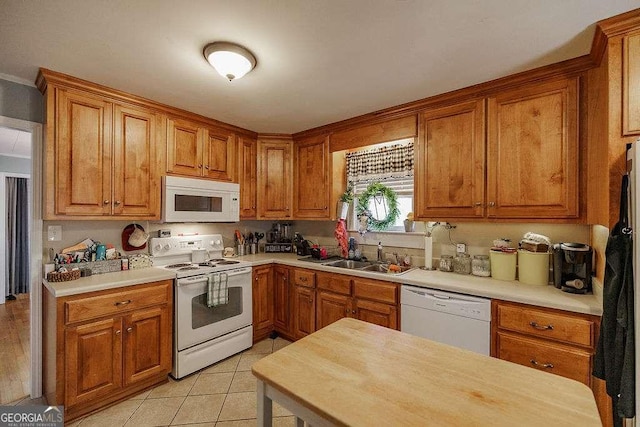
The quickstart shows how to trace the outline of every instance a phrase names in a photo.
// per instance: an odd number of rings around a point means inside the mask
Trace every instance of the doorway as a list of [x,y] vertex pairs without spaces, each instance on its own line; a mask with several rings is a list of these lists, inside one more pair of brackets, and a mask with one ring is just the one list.
[[10,404],[25,398],[36,398],[42,395],[41,301],[42,296],[41,283],[42,257],[41,177],[42,165],[42,124],[0,116],[0,320],[3,326],[0,330],[0,339],[3,344],[3,353],[0,363],[0,404]]

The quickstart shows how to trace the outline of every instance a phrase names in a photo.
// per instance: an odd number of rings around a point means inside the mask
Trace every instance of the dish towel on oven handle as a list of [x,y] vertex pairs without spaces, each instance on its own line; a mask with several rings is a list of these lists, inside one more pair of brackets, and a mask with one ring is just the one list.
[[208,276],[207,305],[209,307],[215,307],[228,304],[228,275],[225,273],[213,273]]

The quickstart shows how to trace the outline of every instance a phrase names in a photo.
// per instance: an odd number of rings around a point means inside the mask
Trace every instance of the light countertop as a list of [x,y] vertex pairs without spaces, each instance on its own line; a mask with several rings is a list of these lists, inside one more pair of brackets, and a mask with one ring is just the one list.
[[54,297],[60,297],[90,292],[117,288],[139,284],[165,280],[171,280],[175,279],[175,273],[159,268],[148,267],[146,268],[108,273],[83,277],[76,280],[61,282],[50,282],[43,280],[44,285]]
[[528,304],[586,314],[602,315],[602,301],[600,296],[592,294],[582,295],[566,293],[550,285],[545,286],[524,284],[517,281],[503,281],[489,278],[443,272],[436,270],[428,271],[417,268],[401,274],[383,274],[321,265],[320,263],[299,260],[300,256],[293,254],[258,254],[243,256],[242,260],[250,262],[254,265],[268,264],[273,262],[291,266],[382,280],[446,291]]
[[[262,253],[253,255],[247,255],[239,258],[256,266],[276,263],[289,266],[388,281],[476,296],[528,304],[586,314],[602,315],[602,301],[600,295],[578,295],[566,293],[552,286],[529,285],[514,281],[503,281],[469,275],[462,275],[437,271],[428,271],[417,268],[401,274],[385,274],[326,266],[319,263],[300,260],[297,254]],[[131,270],[90,276],[67,282],[43,282],[49,291],[56,297],[107,289],[175,278],[174,273],[163,269],[150,267],[145,269]]]
[[537,426],[601,426],[600,419],[592,391],[585,385],[573,380],[435,342],[351,318],[344,318],[255,362],[252,367],[253,374],[268,387],[277,391],[276,396],[282,395],[295,403],[294,414],[301,415],[311,412],[329,425],[354,426],[389,425],[417,426],[434,425]]

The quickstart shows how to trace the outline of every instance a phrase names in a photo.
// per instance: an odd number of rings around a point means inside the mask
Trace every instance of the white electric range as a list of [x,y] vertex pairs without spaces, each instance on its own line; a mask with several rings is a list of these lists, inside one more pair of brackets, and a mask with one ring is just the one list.
[[[150,239],[150,247],[155,267],[167,269],[176,272],[176,281],[174,289],[174,354],[172,374],[173,378],[181,378],[252,346],[252,297],[251,266],[249,262],[222,257],[223,248],[222,235],[195,235],[157,238]],[[211,286],[219,286],[224,283],[225,298],[222,303],[212,306],[207,297]],[[192,252],[206,250],[209,256],[205,262],[192,263]]]

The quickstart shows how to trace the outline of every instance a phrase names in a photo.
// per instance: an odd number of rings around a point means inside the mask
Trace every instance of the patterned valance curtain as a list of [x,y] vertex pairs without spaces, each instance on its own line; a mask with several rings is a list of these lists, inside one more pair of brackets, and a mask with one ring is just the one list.
[[372,149],[348,153],[346,156],[347,178],[349,182],[369,180],[382,180],[392,178],[404,178],[413,176],[414,160],[414,145],[412,141],[408,143],[398,144]]

